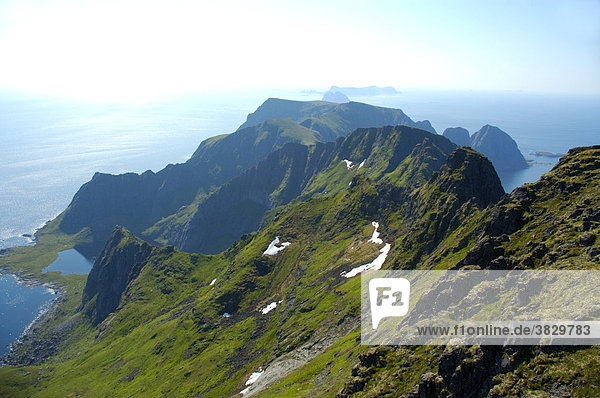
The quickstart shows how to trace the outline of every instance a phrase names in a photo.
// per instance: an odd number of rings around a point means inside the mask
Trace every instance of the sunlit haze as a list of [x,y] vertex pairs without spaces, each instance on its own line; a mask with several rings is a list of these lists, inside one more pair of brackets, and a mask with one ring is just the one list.
[[75,1],[0,0],[0,87],[25,91],[97,98],[134,98],[194,91],[280,87],[309,87],[381,85],[482,90],[515,90],[580,93],[600,93],[600,1],[589,0],[547,1],[384,1],[375,2],[267,1]]

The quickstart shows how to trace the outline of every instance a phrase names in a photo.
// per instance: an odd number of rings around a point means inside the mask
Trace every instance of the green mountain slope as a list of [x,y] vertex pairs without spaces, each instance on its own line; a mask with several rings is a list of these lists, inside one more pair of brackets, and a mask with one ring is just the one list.
[[[202,142],[191,158],[186,163],[171,165],[156,173],[148,171],[140,175],[131,173],[121,175],[95,174],[91,181],[82,186],[62,215],[60,226],[62,232],[72,235],[83,232],[87,239],[77,242],[77,249],[90,257],[97,256],[115,225],[123,225],[138,235],[149,228],[154,228],[147,236],[159,236],[163,219],[170,217],[178,222],[186,219],[207,195],[229,180],[254,166],[272,152],[289,143],[313,144],[317,142],[333,141],[358,127],[375,127],[400,124],[417,125],[400,110],[355,103],[339,105],[320,102],[309,102],[269,99],[254,113],[248,116],[249,120],[234,133],[210,138]],[[192,209],[184,210],[180,208],[190,205]]]
[[[263,367],[266,374],[261,377],[265,387],[311,363],[328,348],[346,350],[348,355],[336,365],[340,370],[328,388],[342,388],[351,371],[352,362],[363,349],[356,344],[359,304],[359,278],[344,278],[341,273],[372,260],[380,250],[380,245],[369,242],[373,220],[381,220],[385,239],[394,239],[384,231],[403,228],[410,215],[405,211],[406,195],[393,193],[404,188],[377,184],[364,177],[356,177],[346,190],[290,206],[275,216],[273,222],[254,236],[245,236],[230,249],[217,256],[195,255],[178,252],[168,248],[145,249],[146,245],[121,228],[116,230],[96,263],[85,290],[82,322],[98,323],[96,336],[87,334],[77,347],[86,347],[67,362],[57,362],[45,371],[43,393],[57,395],[76,393],[94,396],[107,394],[159,396],[164,394],[222,396],[234,395],[243,389],[250,374]],[[0,371],[0,376],[10,378],[10,388],[23,388],[23,393],[36,395],[36,387],[20,385],[31,376],[16,376],[9,367]],[[262,254],[276,235],[292,243],[278,254],[271,256]],[[119,298],[113,314],[100,308],[111,294]],[[97,284],[99,280],[123,281],[131,279],[130,283]],[[118,264],[132,264],[130,270],[118,275],[124,268]],[[272,302],[276,308],[269,312],[264,311]],[[442,175],[453,174],[453,170],[443,169]],[[469,152],[469,157],[481,157],[473,152]]]
[[332,141],[358,128],[379,127],[385,125],[404,125],[423,129],[435,133],[434,129],[428,121],[415,122],[400,110],[374,106],[356,102],[352,102],[341,104],[330,103],[322,101],[293,101],[274,98],[269,98],[253,113],[247,116],[247,120],[239,129],[256,125],[270,119],[286,117],[298,122],[304,126],[320,132],[325,141]]
[[[240,236],[226,251],[215,255],[186,253],[169,246],[159,247],[146,243],[124,227],[113,228],[83,288],[74,277],[62,281],[70,287],[53,312],[9,358],[10,366],[0,368],[0,396],[210,396],[339,396],[453,396],[595,396],[600,394],[597,347],[368,347],[360,345],[360,277],[353,271],[385,253],[384,269],[517,268],[598,269],[600,221],[600,146],[574,149],[535,184],[528,184],[505,195],[491,161],[471,148],[453,146],[446,138],[406,126],[359,129],[333,143],[306,146],[289,143],[199,201],[196,213],[180,216],[199,223],[188,225],[188,238],[228,229],[246,215],[247,226],[269,213],[259,231]],[[375,221],[383,243],[372,242]],[[57,233],[52,236],[66,246],[72,240]],[[53,229],[66,218],[66,212],[48,227]],[[226,138],[217,137],[205,145],[217,145]],[[305,139],[313,130],[299,129]],[[213,221],[212,228],[193,230]]]
[[[376,258],[382,246],[368,241],[373,231],[372,220],[380,223],[381,238],[392,246],[383,268],[535,267],[556,268],[598,268],[597,236],[600,231],[599,213],[600,147],[572,149],[553,170],[536,182],[505,195],[490,161],[470,149],[456,148],[442,168],[417,188],[356,176],[345,190],[284,207],[256,234],[244,236],[225,252],[215,256],[181,253],[169,247],[151,249],[120,227],[116,230],[94,267],[96,276],[89,279],[84,307],[76,313],[58,313],[58,317],[75,319],[72,330],[82,330],[77,340],[64,347],[43,365],[24,368],[7,367],[0,369],[0,394],[12,396],[166,396],[234,396],[247,388],[245,396],[398,396],[493,396],[553,395],[590,396],[600,394],[596,347],[551,348],[525,347],[366,347],[359,344],[360,277],[346,278],[341,274]],[[96,284],[101,279],[110,280],[131,255],[136,258],[125,279],[132,280],[125,284]],[[114,311],[97,318],[100,295],[119,297]],[[290,244],[274,255],[262,254],[276,236]],[[248,388],[246,382],[256,372],[259,379]]]
[[313,147],[289,144],[271,154],[256,166],[228,182],[204,200],[182,209],[174,216],[161,222],[153,228],[145,232],[144,236],[189,252],[216,253],[224,250],[243,234],[256,231],[267,211],[295,200],[305,200],[317,194],[335,193],[347,188],[354,176],[361,175],[377,180],[384,177],[388,182],[397,181],[406,185],[421,183],[440,167],[454,148],[453,144],[441,136],[406,126],[387,126],[382,128],[358,129],[336,143],[320,144]]

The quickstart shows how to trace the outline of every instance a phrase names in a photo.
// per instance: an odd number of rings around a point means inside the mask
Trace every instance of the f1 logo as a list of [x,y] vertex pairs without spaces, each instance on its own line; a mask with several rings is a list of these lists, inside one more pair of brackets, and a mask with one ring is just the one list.
[[407,279],[401,278],[374,278],[369,281],[369,292],[372,320],[372,328],[376,330],[380,322],[383,318],[390,317],[399,317],[407,314],[409,307],[410,283]]

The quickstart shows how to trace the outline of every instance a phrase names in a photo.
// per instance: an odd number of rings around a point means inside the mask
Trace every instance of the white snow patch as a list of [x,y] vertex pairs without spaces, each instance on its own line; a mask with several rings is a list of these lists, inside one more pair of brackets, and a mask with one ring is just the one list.
[[281,243],[281,246],[276,246],[280,243],[279,236],[277,236],[270,244],[263,254],[266,255],[274,255],[281,251],[291,244],[291,242],[285,242]]
[[213,279],[209,285],[209,286],[213,286],[215,283],[217,279],[215,279],[217,278]]
[[240,394],[244,395],[249,392],[250,386],[256,382],[264,372],[263,368],[259,368],[258,372],[253,372],[248,379],[244,385],[249,386],[240,392]]
[[379,238],[380,233],[378,232],[379,224],[373,220],[372,225],[375,229],[372,236],[369,240],[369,242],[372,242],[378,244],[383,244],[383,240]]
[[345,159],[342,161],[345,162],[347,169],[350,170],[353,166],[354,168],[354,165],[352,161]]
[[380,255],[370,263],[357,267],[353,269],[348,272],[342,272],[341,275],[347,278],[354,277],[362,272],[374,270],[379,270],[385,261],[390,250],[391,246],[389,243],[386,243],[384,247],[380,251]]
[[262,311],[262,314],[266,314],[270,312],[271,311],[276,308],[277,304],[277,302],[272,302],[265,307],[260,310],[261,313]]
[[358,168],[359,168],[359,169],[365,165],[366,160],[367,159],[363,160],[360,164]]

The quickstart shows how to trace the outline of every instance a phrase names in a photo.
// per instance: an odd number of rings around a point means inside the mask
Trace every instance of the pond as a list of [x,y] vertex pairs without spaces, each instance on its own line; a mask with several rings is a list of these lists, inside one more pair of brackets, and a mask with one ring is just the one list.
[[74,249],[70,249],[58,253],[58,258],[51,264],[41,271],[45,273],[55,271],[60,271],[62,275],[77,274],[88,274],[93,266],[93,262],[84,257],[81,253]]

